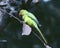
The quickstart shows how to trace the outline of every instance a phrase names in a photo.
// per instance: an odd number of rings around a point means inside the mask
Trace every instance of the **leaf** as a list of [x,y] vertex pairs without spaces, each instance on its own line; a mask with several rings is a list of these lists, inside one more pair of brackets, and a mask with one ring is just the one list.
[[32,30],[30,26],[24,23],[23,22],[22,34],[23,35],[30,35],[30,34]]

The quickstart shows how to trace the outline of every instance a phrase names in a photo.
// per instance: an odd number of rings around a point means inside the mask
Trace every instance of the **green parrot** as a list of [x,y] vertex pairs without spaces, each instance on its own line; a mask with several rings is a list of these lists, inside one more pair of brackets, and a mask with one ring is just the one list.
[[28,24],[28,25],[32,27],[32,26],[37,29],[37,30],[40,34],[45,43],[47,44],[47,42],[45,38],[38,27],[39,23],[37,19],[33,13],[32,15],[32,13],[27,11],[27,10],[22,9],[21,11],[20,9],[19,15],[21,15],[23,20],[24,20],[24,22]]

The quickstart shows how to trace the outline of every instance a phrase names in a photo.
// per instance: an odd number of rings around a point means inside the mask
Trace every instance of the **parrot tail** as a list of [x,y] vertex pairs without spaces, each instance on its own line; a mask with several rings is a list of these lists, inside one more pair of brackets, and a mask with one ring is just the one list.
[[45,43],[47,44],[47,42],[45,38],[38,27],[39,26],[35,26],[36,30],[37,29],[41,36]]

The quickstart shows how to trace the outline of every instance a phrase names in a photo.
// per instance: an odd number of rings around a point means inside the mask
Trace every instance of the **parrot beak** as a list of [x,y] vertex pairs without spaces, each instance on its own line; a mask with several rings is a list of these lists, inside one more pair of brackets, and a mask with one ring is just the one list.
[[19,13],[19,16],[21,16],[23,15]]
[[20,14],[19,12],[19,16],[22,16]]

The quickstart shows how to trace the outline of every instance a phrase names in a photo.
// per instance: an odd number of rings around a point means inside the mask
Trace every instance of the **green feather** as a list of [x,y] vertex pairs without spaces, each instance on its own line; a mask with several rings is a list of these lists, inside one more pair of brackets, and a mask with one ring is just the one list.
[[34,14],[33,14],[29,12],[26,14],[32,19],[38,24],[39,24],[38,20],[37,19]]

